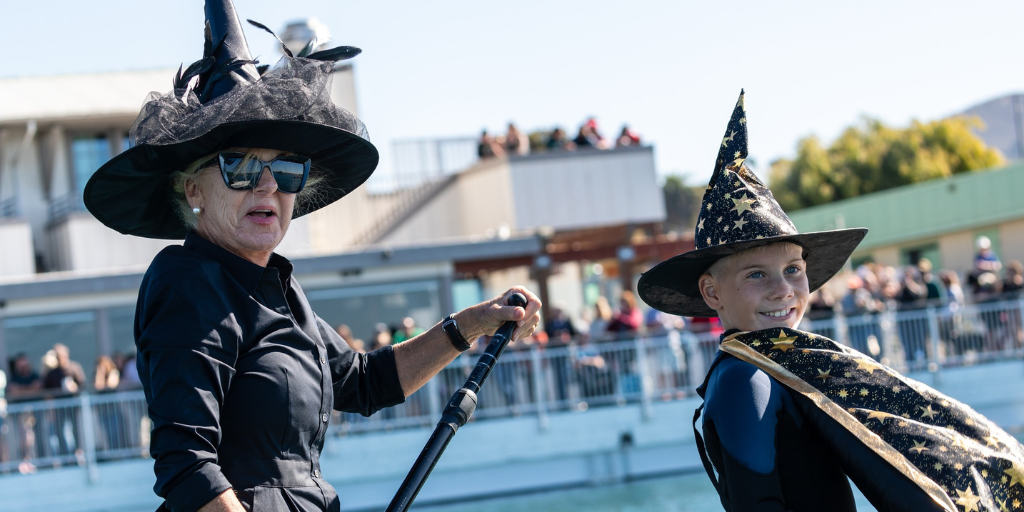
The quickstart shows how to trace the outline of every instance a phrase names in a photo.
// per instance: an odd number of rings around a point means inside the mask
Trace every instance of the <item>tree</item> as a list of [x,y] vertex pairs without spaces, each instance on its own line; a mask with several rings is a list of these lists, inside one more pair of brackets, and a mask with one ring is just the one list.
[[849,127],[826,149],[814,135],[798,141],[797,156],[794,160],[781,159],[772,163],[769,175],[769,182],[774,195],[785,211],[822,204],[905,185],[1001,165],[1005,161],[998,150],[987,146],[970,129],[983,127],[983,123],[975,117],[958,116],[927,123],[913,121],[910,127],[902,129],[888,127],[876,119],[864,118],[862,125]]
[[666,212],[665,231],[674,231],[680,233],[692,232],[696,224],[705,187],[701,186],[693,187],[687,185],[683,176],[673,174],[667,176],[663,185],[663,190]]

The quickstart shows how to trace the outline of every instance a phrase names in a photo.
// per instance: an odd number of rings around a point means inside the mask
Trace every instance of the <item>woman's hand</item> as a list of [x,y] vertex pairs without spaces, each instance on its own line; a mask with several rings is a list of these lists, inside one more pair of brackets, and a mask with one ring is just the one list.
[[[498,328],[506,321],[516,321],[518,325],[513,333],[512,341],[532,335],[539,323],[541,302],[533,293],[521,286],[511,288],[501,295],[491,300],[467,308],[453,315],[461,333],[471,343],[481,336],[486,335],[493,335]],[[525,308],[512,306],[508,306],[508,299],[514,293],[520,293],[528,300]]]

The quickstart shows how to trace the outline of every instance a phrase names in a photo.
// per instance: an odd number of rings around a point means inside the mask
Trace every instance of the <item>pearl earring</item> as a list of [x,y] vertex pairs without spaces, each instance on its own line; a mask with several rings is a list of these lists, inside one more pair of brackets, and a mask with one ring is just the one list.
[[198,216],[200,214],[201,210],[201,208],[199,207],[193,207],[192,210],[193,213]]

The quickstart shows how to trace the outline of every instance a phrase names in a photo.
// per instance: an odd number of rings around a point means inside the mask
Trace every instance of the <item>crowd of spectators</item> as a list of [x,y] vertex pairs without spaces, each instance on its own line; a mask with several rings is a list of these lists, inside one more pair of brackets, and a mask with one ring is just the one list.
[[[31,461],[40,458],[52,458],[58,466],[62,457],[83,458],[82,446],[79,442],[81,415],[73,406],[63,413],[53,410],[38,413],[33,411],[8,414],[8,403],[75,396],[83,392],[101,393],[137,389],[141,387],[133,356],[118,354],[113,356],[101,355],[97,359],[91,384],[81,364],[72,359],[68,346],[58,343],[41,357],[39,372],[34,367],[28,354],[20,353],[9,359],[7,371],[0,370],[0,463],[18,460],[18,472],[31,474],[36,469]],[[127,415],[119,408],[99,408],[95,423],[100,449],[115,449],[130,442],[122,438],[129,432],[136,437],[139,430],[138,421],[129,421],[127,416],[141,418],[141,414]]]
[[601,134],[596,119],[590,117],[581,126],[573,139],[560,127],[556,127],[549,131],[541,130],[526,134],[510,122],[504,135],[492,135],[485,128],[478,141],[478,157],[484,159],[510,155],[523,155],[533,152],[551,152],[596,149],[600,150],[641,145],[640,136],[627,125],[623,126],[618,136],[613,139],[606,138]]
[[1010,261],[1004,266],[991,249],[991,241],[986,237],[979,237],[976,244],[977,249],[972,268],[964,273],[964,279],[955,271],[946,269],[936,272],[928,258],[920,258],[916,264],[899,267],[869,263],[861,265],[847,276],[845,292],[837,297],[826,287],[812,294],[808,319],[826,318],[841,310],[846,315],[870,314],[891,310],[900,311],[918,309],[929,306],[948,306],[953,312],[968,302],[981,303],[1018,298],[1024,286],[1024,266],[1017,260]]

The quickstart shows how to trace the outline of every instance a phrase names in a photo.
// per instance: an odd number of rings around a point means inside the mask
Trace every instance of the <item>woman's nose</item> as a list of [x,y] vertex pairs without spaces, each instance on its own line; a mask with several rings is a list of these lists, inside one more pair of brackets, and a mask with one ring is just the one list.
[[274,178],[269,166],[265,165],[261,171],[257,184],[254,190],[257,192],[270,194],[277,190],[277,186],[276,179]]

